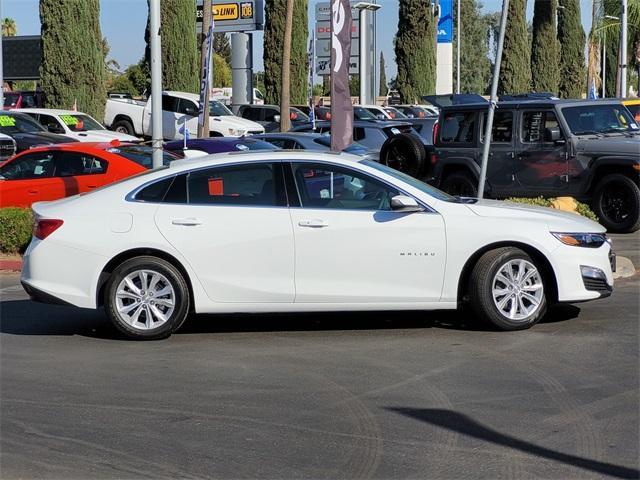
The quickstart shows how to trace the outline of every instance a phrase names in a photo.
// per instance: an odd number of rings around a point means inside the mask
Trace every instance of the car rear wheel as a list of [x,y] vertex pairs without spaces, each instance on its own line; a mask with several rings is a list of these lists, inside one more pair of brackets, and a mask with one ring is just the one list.
[[640,187],[630,178],[621,174],[611,174],[604,177],[596,187],[593,202],[594,211],[598,217],[601,224],[611,232],[624,233],[634,232],[640,229]]
[[477,187],[477,183],[473,177],[468,173],[463,171],[460,171],[447,175],[444,179],[441,186],[442,190],[454,196],[467,197],[476,198],[478,192]]
[[107,283],[104,302],[107,315],[117,329],[130,338],[142,340],[165,338],[178,329],[186,319],[189,309],[189,289],[181,273],[167,261],[152,256],[143,256],[127,260],[114,270]]
[[422,173],[425,162],[426,154],[425,148],[421,142],[415,135],[408,133],[401,133],[386,140],[381,149],[380,154],[381,162],[390,167],[414,177],[418,177]]
[[135,132],[133,126],[130,121],[126,120],[120,120],[113,123],[112,128],[115,132],[131,135],[135,135]]
[[527,329],[534,325],[545,315],[547,306],[545,290],[545,282],[543,274],[532,258],[526,252],[514,247],[504,247],[485,253],[476,264],[471,275],[469,292],[471,305],[476,313],[482,318],[500,329],[509,331]]

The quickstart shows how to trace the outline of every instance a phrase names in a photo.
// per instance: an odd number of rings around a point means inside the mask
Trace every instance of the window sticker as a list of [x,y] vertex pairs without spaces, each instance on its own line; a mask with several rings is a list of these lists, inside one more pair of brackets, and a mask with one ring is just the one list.
[[15,126],[16,122],[14,118],[6,115],[2,115],[1,117],[0,115],[0,126],[4,127],[8,127]]
[[60,117],[61,119],[66,125],[71,126],[77,125],[79,122],[78,118],[72,115],[61,115]]
[[210,196],[220,196],[224,195],[224,187],[222,178],[209,178],[208,181],[208,191]]

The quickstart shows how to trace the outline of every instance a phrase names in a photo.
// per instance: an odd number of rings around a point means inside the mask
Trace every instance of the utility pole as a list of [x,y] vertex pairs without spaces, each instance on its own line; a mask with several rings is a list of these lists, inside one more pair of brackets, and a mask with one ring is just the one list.
[[286,14],[282,56],[281,77],[280,118],[280,131],[285,132],[289,131],[291,127],[290,114],[290,65],[292,37],[292,26],[294,6],[294,0],[287,0],[286,5]]
[[620,94],[621,98],[627,97],[627,58],[628,60],[627,50],[628,17],[627,12],[628,6],[627,4],[628,0],[622,0],[621,7],[621,16],[620,18],[621,22],[620,45]]
[[163,153],[162,155],[163,143],[162,108],[162,71],[161,56],[160,17],[160,0],[150,0],[150,30],[151,76],[152,138],[152,154],[153,168],[157,168],[162,167],[163,163]]
[[456,70],[456,93],[460,95],[460,65],[461,51],[460,53],[461,45],[461,0],[457,0],[457,14],[456,18],[457,36],[457,41]]
[[484,134],[484,142],[482,156],[481,170],[478,189],[478,198],[483,199],[484,191],[491,138],[494,114],[497,101],[497,94],[498,78],[500,73],[500,69],[508,12],[509,0],[503,0],[499,36],[492,81],[491,94]]
[[[3,108],[4,104],[4,86],[3,65],[3,50],[2,35],[0,31],[0,108]],[[3,22],[2,11],[1,7],[3,2],[0,0],[0,22]]]
[[212,20],[212,0],[204,0],[203,5],[202,40],[201,45],[201,72],[200,99],[201,105],[199,106],[200,112],[197,133],[198,138],[209,137],[209,92],[210,88],[209,81],[209,73],[208,69],[211,68],[211,60],[210,45],[213,41],[211,28]]

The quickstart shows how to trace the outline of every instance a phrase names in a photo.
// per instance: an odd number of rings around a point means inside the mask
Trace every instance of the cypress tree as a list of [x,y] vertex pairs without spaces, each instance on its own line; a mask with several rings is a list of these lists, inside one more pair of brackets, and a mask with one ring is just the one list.
[[396,61],[398,70],[397,79],[397,88],[403,102],[412,103],[419,100],[421,96],[434,93],[436,80],[436,34],[437,18],[433,16],[431,9],[425,6],[424,0],[399,0],[399,11],[398,30],[395,42]]
[[538,92],[545,92],[558,93],[560,70],[560,54],[556,31],[556,22],[557,0],[535,0],[534,9],[531,54],[531,72],[533,89]]
[[527,24],[525,15],[526,11],[526,0],[510,0],[505,34],[498,89],[500,94],[508,94],[521,93],[529,91],[531,84],[530,49],[528,41]]
[[99,22],[100,0],[40,0],[40,13],[42,44],[42,61],[40,67],[40,76],[42,88],[45,94],[48,107],[68,109],[76,102],[79,110],[87,113],[100,120],[104,118],[104,110],[106,99],[106,74],[102,46],[102,36]]
[[[197,93],[199,89],[200,60],[196,36],[196,0],[161,0],[160,7],[162,58],[162,83],[163,90],[171,90]],[[145,35],[146,46],[145,53],[146,64],[150,66],[149,19]]]
[[380,70],[379,77],[380,77],[379,84],[379,96],[386,96],[388,89],[387,84],[386,73],[385,69],[386,69],[384,57],[382,50],[380,53],[380,61],[379,70]]
[[[481,14],[481,4],[476,0],[461,0],[461,15],[462,19],[461,28],[461,53],[460,93],[484,93],[488,88],[491,76],[491,63],[489,59],[488,34],[491,18]],[[457,29],[454,29],[453,54],[456,59],[457,39]],[[457,66],[454,61],[453,70],[455,79]]]
[[560,45],[560,72],[559,95],[564,98],[581,98],[581,94],[585,91],[584,84],[586,73],[584,53],[586,39],[581,20],[579,0],[560,0],[561,9],[558,10],[558,41]]
[[[265,0],[265,23],[263,56],[265,71],[265,89],[266,103],[273,104],[280,104],[281,74],[282,52],[284,32],[286,5],[286,0]],[[291,104],[303,104],[307,103],[308,63],[307,41],[308,37],[308,0],[296,0],[294,5],[291,56],[290,88]]]

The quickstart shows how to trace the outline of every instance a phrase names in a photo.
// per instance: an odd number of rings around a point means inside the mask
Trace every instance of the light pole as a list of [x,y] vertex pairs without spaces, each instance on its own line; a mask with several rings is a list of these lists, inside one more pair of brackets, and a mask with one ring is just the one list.
[[460,95],[460,61],[461,53],[460,55],[461,41],[461,0],[457,0],[457,9],[456,24],[457,32],[457,43],[456,50],[457,48],[456,63],[456,93]]
[[[603,49],[602,72],[602,98],[606,98],[606,47],[607,49],[606,40],[606,27],[603,31]],[[605,15],[603,19],[608,19],[619,20],[619,17],[609,15]]]
[[[0,108],[3,108],[4,104],[4,86],[3,65],[3,58],[2,50],[3,46],[2,39],[2,34],[0,31]],[[4,21],[3,20],[1,9],[2,1],[0,0],[0,22]]]
[[621,14],[620,53],[620,94],[621,98],[626,97],[627,93],[627,32],[628,28],[627,13],[627,0],[622,0],[621,7]]
[[367,20],[369,11],[374,12],[381,8],[381,5],[368,2],[359,2],[354,6],[359,12],[360,33],[359,52],[359,64],[360,98],[360,105],[370,104],[369,92],[370,88],[370,77],[373,66],[371,60],[367,54],[369,50],[369,44],[373,39],[369,40],[368,35],[369,34]]
[[163,161],[162,149],[163,145],[162,108],[162,66],[161,61],[160,12],[160,0],[150,0],[150,32],[151,74],[152,140],[152,154],[153,168],[157,168],[162,167]]

